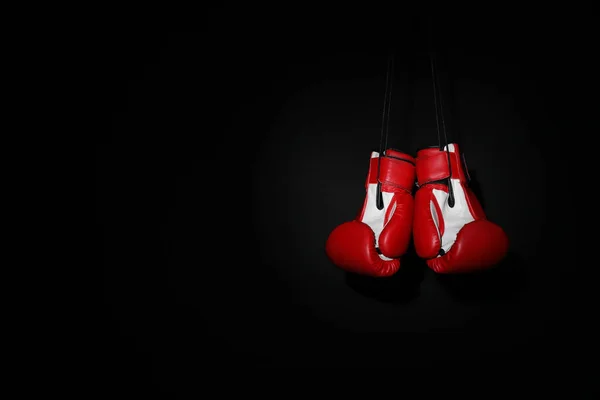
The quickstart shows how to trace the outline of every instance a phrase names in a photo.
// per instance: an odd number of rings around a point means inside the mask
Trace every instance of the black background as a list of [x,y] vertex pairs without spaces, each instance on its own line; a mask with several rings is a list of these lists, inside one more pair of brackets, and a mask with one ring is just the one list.
[[[100,264],[104,274],[97,360],[101,385],[128,393],[188,392],[198,376],[218,367],[371,367],[451,369],[463,366],[506,369],[508,365],[556,371],[577,368],[589,352],[577,309],[567,308],[567,269],[576,264],[573,213],[556,211],[571,207],[569,157],[577,141],[575,93],[580,75],[574,20],[485,12],[478,17],[404,12],[370,20],[359,12],[321,15],[291,10],[272,18],[261,9],[214,10],[202,13],[196,25],[180,26],[128,21],[112,26],[97,48],[97,61],[102,70],[98,87],[106,129],[97,144],[97,219],[102,240]],[[493,271],[467,276],[436,276],[412,251],[403,258],[401,271],[393,278],[376,280],[347,275],[329,262],[324,252],[325,239],[335,226],[354,217],[363,200],[369,153],[379,147],[388,50],[396,52],[388,146],[414,154],[419,147],[437,144],[429,57],[429,33],[437,59],[449,134],[464,150],[476,190],[489,218],[505,229],[512,245],[506,260]]]

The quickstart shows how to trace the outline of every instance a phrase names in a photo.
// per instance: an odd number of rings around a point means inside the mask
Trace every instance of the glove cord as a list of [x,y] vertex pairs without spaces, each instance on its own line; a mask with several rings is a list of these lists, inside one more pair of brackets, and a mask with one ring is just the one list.
[[[448,145],[448,141],[444,116],[443,103],[439,86],[439,78],[436,67],[435,59],[435,55],[432,42],[433,31],[431,19],[429,19],[429,56],[431,68],[434,97],[434,102],[436,121],[436,125],[439,147],[440,151],[446,151],[447,155],[448,167],[450,176],[448,178],[448,189],[449,191],[448,204],[451,208],[454,207],[455,199],[451,179],[452,175],[451,162]],[[443,134],[444,141],[442,141],[440,130]],[[440,118],[441,120],[441,130],[440,127]]]
[[387,142],[389,134],[389,118],[391,103],[394,64],[394,50],[389,50],[386,77],[386,84],[383,107],[381,131],[378,162],[377,167],[377,175],[378,179],[377,188],[376,205],[379,210],[384,209],[383,197],[381,189],[381,183],[379,178],[381,159],[387,147]]

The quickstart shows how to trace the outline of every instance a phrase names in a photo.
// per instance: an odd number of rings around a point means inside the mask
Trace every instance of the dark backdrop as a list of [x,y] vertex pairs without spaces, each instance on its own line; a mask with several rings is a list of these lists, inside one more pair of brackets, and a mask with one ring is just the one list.
[[[97,54],[103,70],[101,91],[106,129],[97,146],[97,218],[102,237],[103,305],[99,334],[103,339],[98,354],[103,384],[131,389],[185,391],[203,370],[218,367],[334,367],[455,368],[461,365],[489,366],[504,364],[560,370],[581,356],[582,332],[573,332],[574,312],[565,310],[564,266],[577,262],[567,250],[575,245],[570,213],[556,212],[557,206],[570,207],[572,197],[564,193],[571,180],[566,160],[575,140],[571,96],[575,49],[566,30],[548,20],[526,17],[470,18],[399,14],[380,23],[361,24],[359,19],[310,18],[301,13],[292,19],[274,19],[213,11],[192,27],[165,27],[128,21],[105,35]],[[331,264],[323,251],[326,238],[335,226],[354,217],[364,199],[364,185],[370,151],[379,148],[388,51],[396,52],[388,145],[413,154],[419,147],[437,144],[428,49],[434,49],[437,58],[449,135],[463,147],[476,190],[490,219],[505,228],[511,245],[506,261],[488,273],[465,276],[436,276],[412,251],[403,258],[401,271],[392,278],[378,280],[348,275]]]

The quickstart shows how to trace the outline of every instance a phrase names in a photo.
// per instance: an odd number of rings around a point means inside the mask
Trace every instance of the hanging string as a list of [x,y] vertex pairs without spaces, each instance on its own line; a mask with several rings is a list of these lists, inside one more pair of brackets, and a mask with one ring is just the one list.
[[[382,116],[381,133],[380,139],[379,154],[377,168],[377,175],[379,178],[381,158],[384,154],[387,144],[389,133],[389,118],[391,106],[391,101],[394,65],[394,50],[389,50],[386,76],[386,83]],[[376,205],[379,210],[384,209],[383,197],[381,189],[381,183],[378,177],[377,190]]]
[[[437,133],[440,150],[442,151],[447,147],[448,141],[446,130],[445,117],[444,119],[443,101],[439,81],[439,76],[437,69],[435,54],[435,48],[433,43],[434,29],[431,16],[428,20],[428,38],[429,56],[431,68],[431,72],[433,87],[436,124]],[[444,140],[442,141],[441,133],[443,133]]]
[[433,65],[435,73],[435,78],[437,83],[436,87],[438,92],[439,102],[440,116],[442,124],[442,130],[444,138],[445,145],[447,146],[448,144],[448,140],[445,121],[445,115],[443,107],[443,96],[441,96],[441,86],[439,82],[439,73],[437,73],[437,69],[435,63],[435,54],[433,54]]
[[[447,159],[449,172],[450,176],[448,178],[448,189],[449,193],[448,204],[452,209],[455,203],[455,199],[453,189],[451,182],[452,173],[450,153],[444,116],[442,99],[438,75],[435,61],[435,55],[433,45],[433,28],[430,18],[429,23],[429,55],[431,67],[434,96],[434,101],[436,120],[437,135],[438,135],[439,150],[447,152]],[[440,131],[443,131],[443,142],[442,140]],[[440,130],[440,118],[441,120],[442,127]]]
[[388,59],[386,75],[386,82],[384,98],[382,117],[381,131],[379,151],[382,155],[387,147],[387,142],[389,134],[389,117],[391,106],[392,87],[393,81],[394,57],[394,53],[392,49],[388,55]]

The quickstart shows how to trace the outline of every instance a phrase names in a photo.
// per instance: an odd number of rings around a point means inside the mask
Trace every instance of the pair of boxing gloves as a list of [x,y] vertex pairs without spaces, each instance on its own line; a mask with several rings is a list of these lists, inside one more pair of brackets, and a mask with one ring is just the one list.
[[332,231],[326,241],[326,254],[334,264],[345,271],[367,276],[386,277],[395,274],[401,267],[401,256],[405,254],[412,238],[415,251],[434,272],[442,274],[467,273],[488,269],[498,264],[507,253],[509,243],[507,235],[501,227],[488,220],[476,196],[469,187],[468,173],[457,143],[450,143],[442,149],[438,147],[419,150],[415,157],[389,148],[383,154],[373,151],[371,155],[369,171],[365,185],[366,193],[363,206],[355,219],[341,224]]

